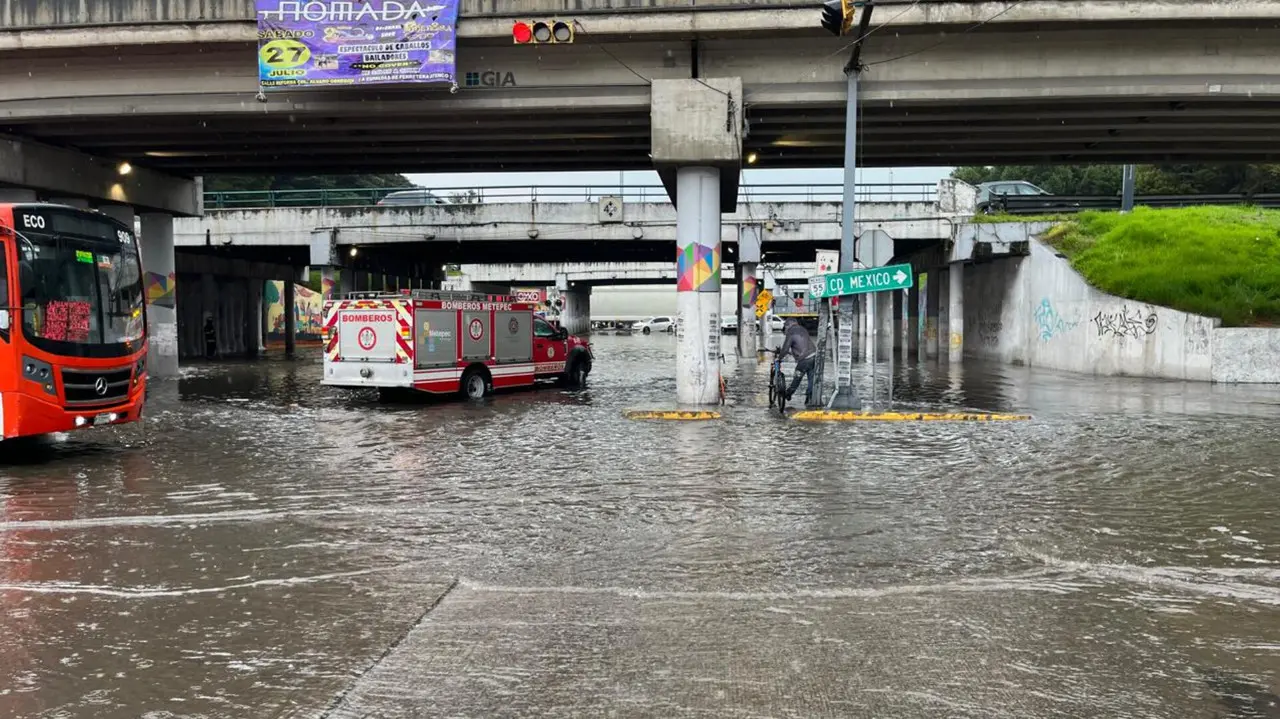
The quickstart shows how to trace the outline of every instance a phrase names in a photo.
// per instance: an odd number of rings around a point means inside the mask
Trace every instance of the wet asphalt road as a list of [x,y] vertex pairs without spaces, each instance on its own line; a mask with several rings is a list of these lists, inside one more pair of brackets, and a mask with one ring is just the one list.
[[674,396],[673,337],[595,337],[598,360],[587,391],[553,389],[500,396],[482,405],[395,406],[318,385],[318,360],[190,367],[182,380],[154,383],[145,425],[0,446],[0,717],[1280,717],[1280,389],[1066,376],[1004,366],[921,363],[901,370],[897,388],[904,403],[1032,412],[1033,422],[1005,424],[802,424],[769,416],[763,395],[767,366],[729,361],[731,408],[715,423],[639,423],[622,419],[622,409],[665,405]]

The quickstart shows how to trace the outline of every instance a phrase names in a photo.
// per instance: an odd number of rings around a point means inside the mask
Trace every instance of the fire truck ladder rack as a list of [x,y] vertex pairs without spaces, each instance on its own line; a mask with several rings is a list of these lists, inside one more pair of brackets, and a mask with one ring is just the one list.
[[500,302],[513,303],[517,301],[513,296],[505,295],[495,295],[477,292],[419,289],[412,290],[348,292],[342,295],[341,299],[363,300],[383,300],[406,299],[437,301]]

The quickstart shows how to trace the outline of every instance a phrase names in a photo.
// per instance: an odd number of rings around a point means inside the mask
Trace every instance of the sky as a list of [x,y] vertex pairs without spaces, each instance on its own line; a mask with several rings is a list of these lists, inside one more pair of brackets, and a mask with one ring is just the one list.
[[[435,190],[481,187],[503,187],[560,185],[618,187],[621,174],[623,187],[656,186],[660,185],[656,172],[655,171],[530,173],[412,174],[405,175],[415,184]],[[791,184],[836,185],[843,181],[843,171],[840,167],[821,169],[795,170],[748,169],[744,171],[746,185],[769,184]],[[936,183],[938,179],[948,176],[953,167],[912,167],[895,169],[877,168],[858,171],[858,183]]]

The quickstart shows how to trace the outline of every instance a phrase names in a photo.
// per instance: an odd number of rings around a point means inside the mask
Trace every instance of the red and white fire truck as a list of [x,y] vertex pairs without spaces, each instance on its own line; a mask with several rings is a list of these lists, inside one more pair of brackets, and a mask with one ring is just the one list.
[[399,292],[356,292],[324,303],[324,340],[323,384],[346,387],[375,387],[381,390],[412,389],[438,394],[459,393],[478,400],[498,388],[529,386],[544,380],[558,380],[569,386],[583,386],[594,359],[587,341],[536,315],[537,304],[502,295],[438,290],[403,290]]

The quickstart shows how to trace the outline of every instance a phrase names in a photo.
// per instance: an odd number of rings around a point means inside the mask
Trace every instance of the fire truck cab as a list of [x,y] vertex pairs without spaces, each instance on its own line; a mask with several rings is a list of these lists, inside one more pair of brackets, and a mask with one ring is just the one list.
[[437,290],[403,290],[399,292],[357,292],[324,303],[323,341],[325,348],[322,385],[415,390],[437,394],[459,393],[471,399],[480,399],[499,388],[530,386],[545,380],[557,380],[568,386],[583,386],[594,359],[588,343],[535,314],[536,303],[521,302],[512,296]]

